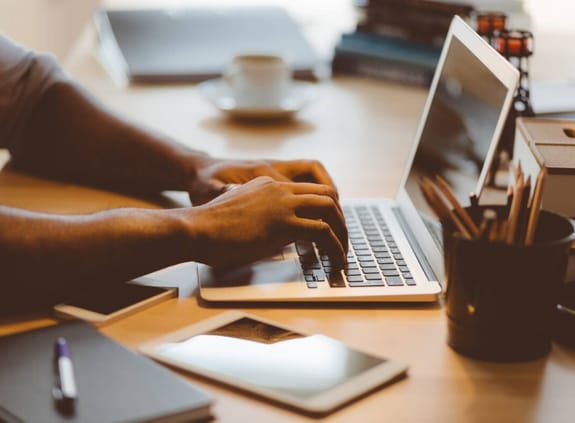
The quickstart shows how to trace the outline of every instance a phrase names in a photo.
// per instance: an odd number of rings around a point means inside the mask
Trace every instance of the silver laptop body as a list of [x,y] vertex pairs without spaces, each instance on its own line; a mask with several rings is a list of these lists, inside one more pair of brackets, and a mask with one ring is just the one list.
[[349,265],[343,270],[335,273],[323,268],[326,263],[322,254],[313,248],[313,244],[296,243],[289,246],[278,256],[232,269],[218,269],[203,265],[198,266],[200,297],[208,302],[434,302],[445,292],[441,241],[441,229],[438,221],[428,209],[420,194],[418,182],[423,175],[440,174],[448,181],[462,204],[467,204],[469,191],[481,193],[519,77],[517,70],[483,40],[457,15],[452,21],[421,117],[414,144],[406,165],[397,198],[345,199],[341,201],[350,234]]

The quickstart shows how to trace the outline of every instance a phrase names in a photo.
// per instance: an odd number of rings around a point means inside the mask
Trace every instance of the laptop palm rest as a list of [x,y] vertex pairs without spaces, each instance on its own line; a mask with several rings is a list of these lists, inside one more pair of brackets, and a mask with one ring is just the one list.
[[201,279],[202,287],[207,288],[223,288],[248,286],[270,284],[276,284],[290,282],[301,282],[303,278],[299,262],[295,259],[262,261],[241,266],[226,268],[214,268],[203,266],[203,270],[206,272]]

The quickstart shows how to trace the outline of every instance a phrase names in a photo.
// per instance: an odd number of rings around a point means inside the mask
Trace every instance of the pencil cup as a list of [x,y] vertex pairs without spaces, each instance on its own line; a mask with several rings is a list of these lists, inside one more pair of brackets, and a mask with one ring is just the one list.
[[[447,223],[443,228],[445,270],[447,281],[445,304],[448,321],[448,344],[456,351],[475,358],[494,361],[519,361],[536,359],[548,353],[551,347],[552,324],[560,289],[564,281],[570,244],[575,238],[573,225],[569,219],[547,211],[541,211],[533,245],[513,245],[481,239],[467,239],[458,234]],[[493,206],[466,209],[477,224],[486,208],[493,209],[499,215],[503,215],[505,207]]]

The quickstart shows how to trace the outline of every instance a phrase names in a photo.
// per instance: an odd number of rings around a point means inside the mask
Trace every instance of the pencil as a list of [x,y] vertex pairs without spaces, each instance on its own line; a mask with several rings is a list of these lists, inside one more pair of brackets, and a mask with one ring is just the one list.
[[435,176],[435,180],[440,190],[445,196],[452,205],[456,215],[459,217],[466,227],[473,238],[479,237],[480,233],[479,229],[473,221],[467,212],[460,204],[453,194],[448,184],[440,175],[436,174]]
[[434,186],[430,179],[424,177],[420,184],[420,187],[425,199],[430,207],[439,219],[444,222],[451,222],[458,231],[467,239],[472,239],[471,235],[465,226],[444,202],[436,191]]
[[531,203],[531,207],[528,220],[526,233],[525,240],[525,245],[533,245],[535,233],[540,213],[543,188],[545,179],[546,173],[543,168],[539,173],[535,184],[533,198]]
[[524,181],[520,174],[516,181],[516,185],[515,185],[513,198],[511,206],[509,213],[506,243],[510,245],[514,243],[517,231],[518,222],[522,199]]
[[479,228],[480,232],[479,239],[494,241],[495,240],[495,236],[497,224],[497,217],[496,212],[492,209],[486,209],[483,211],[482,220]]
[[495,220],[492,225],[490,229],[489,236],[489,241],[494,242],[499,240],[499,235],[501,223],[504,223],[497,220]]
[[518,169],[516,165],[513,162],[509,162],[509,185],[512,186],[514,185],[517,180],[518,174]]
[[531,178],[532,177],[528,176],[524,183],[522,197],[520,206],[515,239],[516,243],[520,245],[524,243],[526,232],[529,214],[528,206],[531,193]]
[[519,161],[515,170],[515,179],[521,178],[523,177],[523,173],[522,169],[521,162]]
[[508,221],[506,220],[502,220],[504,221],[501,221],[498,229],[497,240],[498,241],[505,242],[506,240],[507,235]]
[[509,214],[511,207],[512,202],[514,193],[514,189],[512,185],[509,185],[508,188],[506,195],[506,202],[505,207],[507,218],[509,215]]

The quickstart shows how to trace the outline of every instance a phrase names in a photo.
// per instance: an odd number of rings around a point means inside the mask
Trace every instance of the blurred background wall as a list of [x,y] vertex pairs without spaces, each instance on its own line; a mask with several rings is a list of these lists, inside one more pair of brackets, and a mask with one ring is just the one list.
[[61,60],[63,60],[101,0],[0,0],[0,31],[21,43],[33,49],[52,52]]

